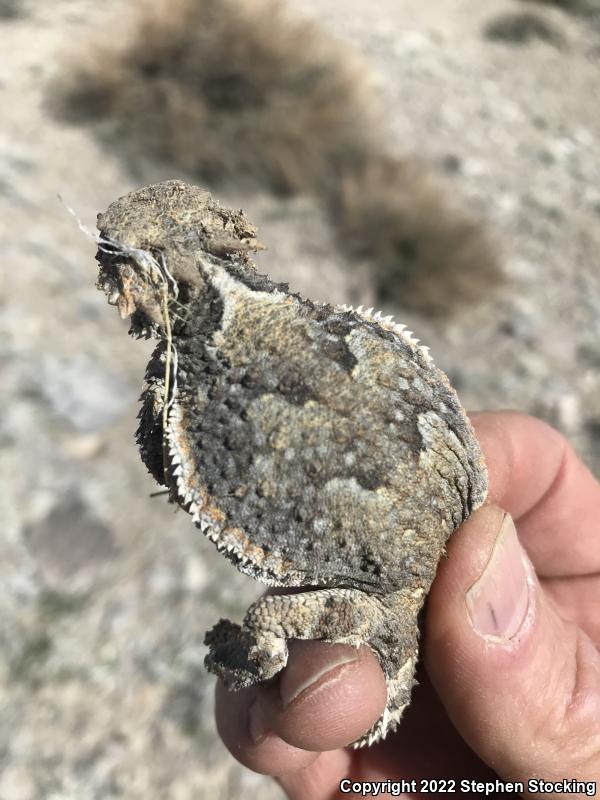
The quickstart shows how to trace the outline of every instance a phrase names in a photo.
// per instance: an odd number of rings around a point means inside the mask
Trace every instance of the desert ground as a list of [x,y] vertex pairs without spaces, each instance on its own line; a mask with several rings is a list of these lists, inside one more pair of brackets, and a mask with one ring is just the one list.
[[[120,195],[144,183],[175,177],[194,181],[196,176],[151,161],[137,173],[88,126],[61,119],[53,109],[50,85],[61,72],[65,52],[113,19],[121,3],[85,0],[0,1],[0,250],[1,254],[0,315],[2,529],[0,543],[0,800],[128,800],[281,797],[275,784],[236,765],[217,738],[213,721],[213,680],[203,668],[203,634],[221,616],[238,617],[261,589],[223,560],[183,514],[151,494],[156,488],[139,459],[134,442],[137,402],[151,343],[129,341],[126,327],[95,288],[95,245],[66,206],[92,231],[97,213]],[[562,430],[597,474],[600,465],[600,27],[594,6],[563,1],[473,0],[293,0],[291,13],[306,16],[362,56],[386,111],[397,151],[437,172],[451,196],[480,219],[498,239],[506,284],[464,305],[450,318],[434,317],[397,302],[389,309],[427,344],[469,408],[512,408],[538,415]],[[230,186],[218,195],[224,204],[243,208],[269,249],[257,257],[258,266],[312,299],[343,303],[372,297],[368,266],[350,268],[314,196],[281,197],[264,190]]]

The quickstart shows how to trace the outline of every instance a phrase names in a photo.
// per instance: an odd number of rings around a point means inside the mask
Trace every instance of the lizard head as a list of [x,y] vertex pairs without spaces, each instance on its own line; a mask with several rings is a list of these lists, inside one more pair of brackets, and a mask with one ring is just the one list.
[[167,324],[168,310],[173,299],[184,305],[206,291],[205,278],[200,262],[202,254],[215,258],[241,260],[248,271],[255,271],[247,253],[263,249],[256,239],[256,228],[246,220],[242,212],[235,212],[222,208],[211,196],[209,192],[177,180],[170,180],[134,191],[113,202],[104,214],[99,214],[97,225],[99,231],[97,259],[100,264],[97,286],[107,294],[109,303],[117,306],[122,318],[132,317],[132,335],[163,335]]

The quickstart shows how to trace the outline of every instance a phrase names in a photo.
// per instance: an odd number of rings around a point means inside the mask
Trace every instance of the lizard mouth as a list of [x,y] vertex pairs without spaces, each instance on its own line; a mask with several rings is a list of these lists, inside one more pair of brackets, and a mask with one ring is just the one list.
[[159,252],[157,255],[145,250],[131,248],[111,240],[101,241],[96,257],[101,266],[96,286],[106,294],[110,305],[116,306],[122,319],[132,317],[132,333],[140,335],[159,329],[164,331],[167,326],[165,315],[168,303],[168,298],[177,292],[177,284],[170,275]]

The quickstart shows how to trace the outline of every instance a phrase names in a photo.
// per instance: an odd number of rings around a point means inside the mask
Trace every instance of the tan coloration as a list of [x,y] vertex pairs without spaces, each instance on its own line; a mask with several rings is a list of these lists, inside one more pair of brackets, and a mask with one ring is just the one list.
[[374,308],[365,309],[361,306],[354,308],[348,305],[343,305],[339,307],[345,311],[352,311],[366,320],[376,322],[385,330],[399,336],[411,346],[415,348],[415,352],[421,356],[427,363],[433,363],[427,346],[419,344],[420,340],[415,338],[410,330],[408,330],[406,325],[394,322],[392,315],[384,316],[381,311],[374,312]]
[[242,561],[248,561],[255,565],[278,574],[283,574],[294,575],[294,566],[292,562],[283,560],[279,558],[274,557],[252,543],[248,536],[240,528],[228,528],[223,529],[219,535],[223,542],[229,545],[233,548],[233,555],[237,557]]
[[[471,426],[448,381],[410,332],[375,313],[311,303],[259,274],[245,252],[235,245],[252,229],[243,216],[218,207],[207,193],[173,180],[134,192],[115,202],[99,219],[101,276],[98,283],[113,298],[116,290],[132,297],[135,314],[132,332],[147,331],[161,339],[147,368],[138,436],[142,457],[153,475],[170,489],[172,498],[191,514],[196,525],[239,570],[267,584],[303,589],[299,594],[265,598],[250,608],[241,626],[222,619],[207,635],[207,666],[235,690],[272,678],[286,665],[288,638],[317,639],[371,647],[385,674],[388,695],[385,713],[355,745],[372,744],[395,728],[409,700],[418,652],[418,617],[449,535],[486,498],[486,469]],[[156,295],[163,300],[164,325],[157,325],[145,310]],[[184,282],[178,261],[197,267],[197,278]],[[233,240],[216,255],[215,243]],[[125,271],[132,281],[124,285],[121,277]]]
[[175,480],[179,503],[188,506],[194,505],[193,513],[197,513],[208,519],[211,525],[222,525],[225,521],[224,515],[217,507],[212,505],[206,488],[198,480],[198,472],[188,445],[189,437],[186,430],[184,409],[177,404],[169,416],[166,437],[168,448],[166,452],[172,476]]
[[186,439],[185,410],[178,405],[170,412],[168,420],[168,427],[166,433],[166,439],[169,445],[169,451],[172,456],[177,456],[180,462],[182,480],[186,483],[190,482],[193,475],[192,461]]
[[[240,557],[249,559],[258,564],[262,565],[265,558],[265,552],[261,549],[252,544],[248,538],[240,528],[223,528],[222,535],[225,541],[229,538],[234,540],[238,548]],[[289,568],[290,564],[285,565],[281,564],[280,566],[282,569]]]
[[[69,117],[94,123],[97,132],[128,164],[143,168],[149,158],[193,174],[215,186],[224,181],[245,181],[285,193],[309,193],[322,201],[337,235],[339,246],[372,276],[379,299],[441,315],[461,311],[466,303],[476,301],[504,282],[497,245],[474,217],[454,205],[455,190],[435,178],[431,169],[398,154],[367,69],[354,52],[303,20],[290,19],[281,3],[270,0],[144,0],[128,18],[122,11],[105,33],[86,43],[82,53],[69,55],[57,93],[59,105]],[[115,40],[114,26],[125,32]],[[247,249],[257,249],[250,236]],[[218,246],[211,253],[223,255]]]
[[[231,278],[226,271],[217,265],[206,265],[206,269],[211,275],[213,283],[219,290],[223,298],[223,316],[220,328],[215,334],[215,343],[227,350],[228,357],[234,367],[245,360],[244,345],[244,330],[251,328],[257,344],[267,346],[271,349],[301,345],[302,333],[298,330],[294,330],[295,312],[295,301],[278,290],[271,293],[253,291]],[[286,335],[283,341],[278,335],[279,331],[273,327],[273,317],[277,326],[282,326],[282,315],[284,320]],[[290,341],[295,336],[296,342]]]
[[[164,277],[154,253],[165,250],[167,243],[177,257],[170,260],[170,273],[176,281],[197,289],[203,282],[195,261],[200,252],[225,257],[235,254],[244,255],[264,248],[256,239],[257,228],[246,219],[243,213],[224,208],[205,190],[187,185],[180,181],[170,181],[163,184],[168,187],[169,212],[158,203],[151,186],[136,191],[137,202],[131,207],[127,202],[128,195],[114,202],[105,213],[98,216],[98,226],[105,236],[101,244],[112,243],[141,268],[147,283],[151,280],[161,283]],[[154,223],[150,230],[140,223],[150,215],[154,215]],[[126,238],[120,237],[121,226],[125,226]]]
[[195,262],[195,258],[189,254],[187,257],[182,253],[175,266],[174,277],[176,281],[187,285],[197,290],[201,285],[201,281]]
[[151,271],[145,270],[143,282],[129,264],[122,264],[113,269],[110,277],[99,278],[98,285],[108,295],[110,304],[117,306],[121,319],[131,316],[138,310],[145,315],[149,322],[162,328],[166,325],[163,311],[162,280]]
[[132,292],[133,277],[122,276],[121,283],[121,288],[117,302],[117,306],[121,320],[123,320],[134,313],[137,305]]

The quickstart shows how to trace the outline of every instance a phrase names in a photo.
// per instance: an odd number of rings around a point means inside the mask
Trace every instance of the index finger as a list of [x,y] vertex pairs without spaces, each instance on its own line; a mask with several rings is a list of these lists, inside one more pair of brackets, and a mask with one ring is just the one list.
[[504,508],[515,518],[520,539],[540,576],[547,577],[594,574],[600,570],[600,484],[560,433],[542,421],[516,412],[471,413],[470,418],[485,455],[490,481],[488,501]]

